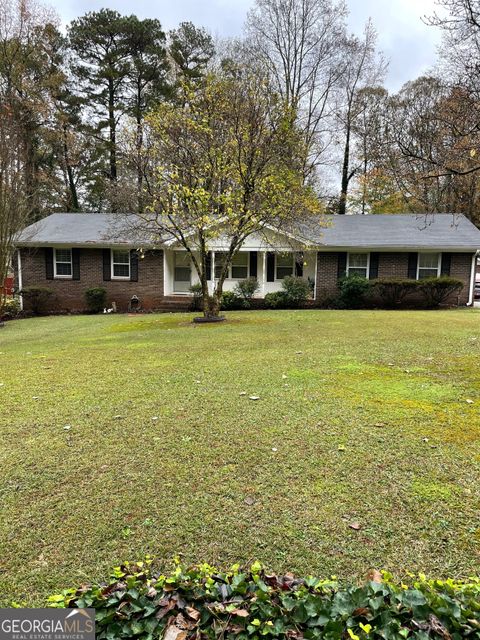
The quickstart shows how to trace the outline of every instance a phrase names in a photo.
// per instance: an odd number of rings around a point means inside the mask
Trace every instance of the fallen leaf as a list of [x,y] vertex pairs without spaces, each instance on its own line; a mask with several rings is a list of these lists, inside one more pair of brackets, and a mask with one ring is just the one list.
[[384,427],[386,426],[385,423],[379,422],[377,423],[375,423],[374,426],[377,427]]
[[247,610],[243,609],[235,609],[231,611],[232,616],[233,615],[236,615],[240,617],[247,617],[249,616],[249,612]]
[[467,398],[466,403],[471,404],[475,403],[474,402],[472,399],[468,399]]
[[243,391],[238,394],[241,396],[245,396],[247,395],[245,391]]
[[374,569],[371,569],[367,574],[367,580],[378,583],[382,583],[383,579],[381,574],[378,570]]
[[251,400],[254,400],[255,401],[260,399],[260,397],[256,396],[249,396],[250,401]]
[[163,640],[183,640],[187,637],[187,632],[181,629],[174,624],[172,624],[166,629]]
[[199,611],[192,607],[187,607],[186,610],[187,615],[191,618],[195,620],[197,620],[199,619],[201,614],[200,613]]
[[346,449],[344,445],[338,445],[338,451],[345,451]]
[[244,500],[244,501],[247,505],[252,506],[255,502],[254,498],[250,496],[247,496]]
[[361,529],[361,524],[357,522],[353,522],[349,524],[349,527],[354,530],[357,531]]

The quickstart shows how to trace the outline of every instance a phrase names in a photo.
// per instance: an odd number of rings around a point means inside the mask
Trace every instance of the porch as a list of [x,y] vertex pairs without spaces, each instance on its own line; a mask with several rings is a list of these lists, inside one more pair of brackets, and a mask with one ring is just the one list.
[[[288,276],[297,276],[311,282],[313,287],[316,280],[316,252],[299,252],[287,251],[283,252],[261,251],[254,251],[245,249],[238,252],[229,268],[227,277],[224,282],[223,291],[229,291],[234,290],[237,283],[248,278],[256,277],[260,286],[254,297],[263,299],[267,293],[278,291],[282,289],[282,280]],[[191,286],[199,283],[199,277],[187,251],[181,250],[164,250],[164,296],[191,296]],[[225,251],[209,251],[207,265],[207,276],[211,294],[224,266]]]

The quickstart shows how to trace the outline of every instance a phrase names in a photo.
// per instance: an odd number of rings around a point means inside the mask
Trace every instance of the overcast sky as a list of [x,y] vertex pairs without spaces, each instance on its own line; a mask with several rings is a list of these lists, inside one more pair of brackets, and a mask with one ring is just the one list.
[[[435,0],[349,0],[350,10],[349,24],[352,31],[360,33],[366,20],[371,17],[379,35],[379,48],[383,51],[390,63],[387,85],[390,90],[397,91],[403,83],[427,71],[434,63],[439,37],[438,30],[422,24],[421,16],[432,13]],[[224,36],[232,36],[239,35],[247,12],[254,0],[50,0],[65,23],[87,11],[108,7],[125,14],[135,13],[140,17],[157,17],[166,29],[174,27],[181,21],[189,20],[197,25],[206,27],[213,35]]]

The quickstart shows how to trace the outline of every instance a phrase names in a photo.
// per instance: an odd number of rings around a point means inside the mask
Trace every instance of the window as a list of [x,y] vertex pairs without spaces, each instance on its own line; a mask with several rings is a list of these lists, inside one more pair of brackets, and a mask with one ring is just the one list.
[[71,249],[55,249],[54,264],[54,276],[57,278],[72,278],[72,253]]
[[126,250],[112,250],[112,279],[130,279],[130,251]]
[[369,270],[369,253],[348,253],[347,271],[347,275],[357,274],[363,277],[368,278]]
[[287,253],[289,254],[276,254],[276,280],[281,280],[288,276],[294,275],[294,264],[295,258],[293,254]]
[[231,268],[231,279],[244,279],[248,278],[248,270],[249,252],[238,252],[233,258]]
[[440,253],[419,253],[418,258],[417,279],[422,279],[432,277],[437,277],[440,272]]
[[[244,279],[248,278],[249,266],[249,252],[239,252],[233,257],[231,265],[229,267],[226,278],[229,279]],[[226,260],[226,252],[215,252],[215,278],[219,280]]]

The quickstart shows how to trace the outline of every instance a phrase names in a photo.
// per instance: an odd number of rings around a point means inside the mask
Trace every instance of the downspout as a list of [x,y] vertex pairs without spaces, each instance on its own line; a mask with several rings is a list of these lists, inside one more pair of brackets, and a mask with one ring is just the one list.
[[20,311],[23,311],[24,308],[22,291],[23,287],[22,269],[21,256],[21,252],[20,247],[17,251],[17,258],[18,278],[19,300],[20,307]]
[[314,252],[315,258],[315,274],[314,279],[315,277],[314,284],[314,293],[313,298],[316,303],[317,299],[317,280],[318,260],[318,251]]
[[477,259],[480,254],[480,250],[477,250],[472,257],[472,261],[470,279],[470,283],[469,298],[466,306],[473,306],[474,300],[474,291],[476,271],[476,265]]

